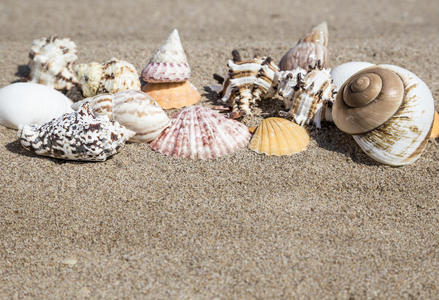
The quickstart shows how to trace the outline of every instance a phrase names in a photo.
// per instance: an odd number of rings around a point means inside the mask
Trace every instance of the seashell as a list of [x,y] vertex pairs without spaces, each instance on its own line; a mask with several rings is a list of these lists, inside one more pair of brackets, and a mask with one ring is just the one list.
[[30,69],[30,73],[29,77],[31,82],[38,83],[52,87],[58,90],[67,91],[77,85],[78,81],[73,70],[73,65],[77,58],[76,44],[68,38],[60,39],[54,36],[50,36],[52,37],[33,40],[29,55],[30,60],[28,65]]
[[409,164],[415,161],[419,158],[427,143],[433,123],[434,107],[434,102],[430,91],[424,82],[413,73],[400,67],[392,65],[379,65],[367,68],[355,74],[346,81],[341,88],[334,104],[333,113],[334,122],[339,129],[351,135],[364,152],[376,161],[393,166],[399,166]]
[[72,105],[73,109],[78,110],[86,103],[88,103],[94,115],[99,116],[105,115],[111,120],[116,121],[129,130],[133,131],[135,135],[129,139],[132,142],[149,142],[153,140],[168,126],[170,121],[167,115],[157,103],[148,95],[140,91],[129,90],[113,94],[101,94],[94,97],[85,99]]
[[91,62],[93,63],[76,65],[74,68],[75,71],[79,80],[79,83],[81,87],[83,96],[86,97],[90,97],[95,96],[98,92],[100,85],[103,72],[103,65],[96,62]]
[[235,118],[252,114],[252,107],[256,105],[256,101],[273,96],[275,91],[275,87],[272,87],[275,75],[279,70],[270,57],[257,57],[243,61],[236,49],[232,53],[234,59],[228,61],[229,72],[225,80],[221,76],[214,74],[214,78],[224,85],[220,93],[221,101],[232,108],[232,116]]
[[313,28],[311,32],[301,40],[283,56],[279,64],[280,70],[284,71],[287,70],[293,70],[299,67],[308,70],[316,66],[319,61],[322,67],[326,68],[328,63],[328,30],[327,23],[324,22]]
[[292,99],[296,90],[297,92],[299,82],[305,77],[308,72],[301,68],[297,68],[291,71],[280,71],[276,73],[273,85],[276,85],[277,92],[282,99],[284,103],[285,109],[291,109],[292,103]]
[[153,149],[165,155],[179,157],[194,159],[211,159],[230,154],[247,145],[250,138],[250,134],[246,126],[239,122],[226,118],[221,114],[208,108],[199,106],[194,106],[183,109],[175,118],[171,119],[171,125],[161,133],[159,137],[150,144]]
[[121,91],[130,90],[140,90],[140,81],[135,67],[131,64],[125,61],[113,58],[101,65],[95,62],[88,64],[76,65],[75,70],[78,76],[84,97],[91,97],[97,94],[108,93],[113,94]]
[[372,63],[366,62],[348,62],[340,65],[332,69],[330,73],[333,80],[334,86],[335,84],[336,91],[353,75],[358,72],[373,65]]
[[434,139],[439,137],[439,114],[436,110],[434,113],[434,120],[430,136],[430,138]]
[[70,160],[97,161],[104,161],[109,157],[117,153],[127,140],[135,134],[121,126],[118,122],[109,120],[107,116],[95,117],[90,109],[89,104],[85,104],[79,111],[65,114],[41,126],[31,125],[24,125],[18,132],[18,136],[23,147],[40,155]]
[[[284,102],[286,109],[288,109],[294,121],[301,126],[313,122],[317,128],[321,128],[321,120],[332,121],[331,109],[335,94],[329,69],[321,69],[318,63],[318,65],[303,76],[303,72],[298,69],[297,74],[295,79],[293,70],[292,75],[285,78],[286,81],[292,81],[290,85],[288,82],[283,82],[279,84],[281,88],[280,93],[283,97]],[[296,83],[296,84],[293,88],[294,92],[284,93],[282,87],[294,86],[292,85]]]
[[163,109],[168,109],[179,108],[196,104],[201,100],[201,96],[197,89],[188,81],[180,83],[149,83],[143,86],[142,90],[152,97]]
[[177,29],[174,29],[165,42],[159,49],[142,71],[142,79],[147,82],[182,82],[189,79],[191,71],[182,45],[180,39]]
[[30,124],[40,125],[53,119],[65,113],[72,112],[71,106],[72,101],[63,94],[49,86],[28,82],[20,82],[8,85],[0,89],[0,124],[10,128],[17,129],[21,125],[32,125]]
[[263,120],[257,129],[249,144],[249,149],[250,149],[258,153],[263,153],[269,155],[281,156],[284,155],[290,155],[305,150],[311,140],[306,130],[302,127],[292,122],[282,118],[272,117]]

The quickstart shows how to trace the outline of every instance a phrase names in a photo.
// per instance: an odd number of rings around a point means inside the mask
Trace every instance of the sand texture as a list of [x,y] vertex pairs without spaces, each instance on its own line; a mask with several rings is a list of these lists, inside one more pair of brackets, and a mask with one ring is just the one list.
[[[127,144],[120,153],[104,163],[67,162],[36,156],[20,147],[14,130],[0,127],[0,298],[68,299],[72,298],[115,299],[196,299],[383,298],[436,298],[439,293],[439,146],[431,141],[420,160],[410,166],[394,168],[377,164],[366,156],[351,138],[329,123],[320,130],[309,128],[311,142],[306,152],[289,157],[266,157],[246,149],[213,161],[194,161],[165,157],[153,151],[145,144]],[[0,5],[0,87],[16,80],[24,73],[32,40],[52,34],[73,39],[78,45],[78,62],[103,61],[113,57],[129,61],[140,71],[173,29],[177,27],[192,70],[191,82],[202,92],[204,86],[214,83],[212,73],[224,74],[231,49],[238,48],[243,56],[270,55],[277,61],[306,32],[323,20],[329,21],[330,67],[353,60],[395,64],[411,70],[426,82],[435,97],[435,107],[439,108],[439,1],[390,0],[240,1],[118,1],[1,0]],[[203,94],[202,105],[211,105],[210,98]]]

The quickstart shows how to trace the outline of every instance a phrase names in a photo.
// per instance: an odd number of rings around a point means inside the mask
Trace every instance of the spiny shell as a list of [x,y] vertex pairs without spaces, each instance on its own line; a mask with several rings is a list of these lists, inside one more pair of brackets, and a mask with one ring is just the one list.
[[285,109],[291,109],[292,101],[294,93],[297,91],[300,80],[306,76],[307,71],[301,68],[297,68],[290,71],[280,71],[276,73],[274,83],[276,87],[277,92],[282,99],[284,103]]
[[239,122],[226,118],[219,113],[211,109],[199,106],[193,106],[183,109],[175,118],[171,120],[171,125],[161,133],[159,137],[150,144],[153,149],[165,155],[195,159],[212,159],[232,153],[247,145],[250,137],[250,134],[246,126]]
[[334,83],[336,91],[353,75],[358,72],[373,65],[372,63],[366,62],[348,62],[340,65],[332,69],[330,73]]
[[34,125],[30,126],[26,125],[19,130],[18,136],[23,147],[40,155],[71,160],[98,161],[105,161],[108,157],[117,153],[124,144],[134,133],[124,128],[114,121],[109,121],[107,116],[96,117],[90,111],[89,105],[85,104],[79,111],[66,114],[39,127]]
[[64,95],[51,87],[39,84],[28,82],[23,83],[21,82],[8,85],[0,89],[0,124],[10,128],[16,129],[21,125],[32,125],[30,124],[40,125],[64,114],[72,111],[71,107],[72,101]]
[[250,149],[258,153],[263,153],[269,155],[277,155],[275,156],[290,155],[305,150],[310,141],[310,138],[307,132],[304,128],[285,119],[272,117],[263,120],[257,129],[249,144],[249,149]]
[[86,103],[89,103],[92,111],[95,115],[100,116],[105,115],[111,120],[115,120],[128,129],[136,133],[130,140],[132,142],[149,142],[156,138],[169,124],[170,120],[166,114],[158,104],[148,95],[140,91],[129,90],[113,94],[101,94],[91,98],[88,98],[74,104],[72,107],[77,110]]
[[329,69],[323,69],[315,68],[310,71],[302,78],[302,73],[298,73],[297,86],[292,98],[290,99],[284,97],[285,105],[287,109],[291,107],[290,112],[295,122],[300,125],[309,124],[311,121],[315,124],[317,128],[320,128],[320,122],[323,120],[332,121],[331,113],[331,109],[334,98],[334,87],[330,76]]
[[29,56],[30,80],[32,82],[38,83],[53,87],[58,90],[68,91],[79,83],[73,71],[73,64],[77,59],[75,43],[68,38],[60,39],[52,35],[51,37],[34,40],[30,50]]
[[178,32],[175,28],[165,42],[151,59],[142,72],[142,79],[147,82],[181,82],[189,79],[191,71],[183,48],[179,36]]
[[252,108],[259,99],[270,97],[275,93],[272,85],[276,72],[279,70],[270,57],[258,57],[243,61],[241,60],[238,52],[234,50],[233,54],[236,59],[228,61],[229,72],[227,77],[223,83],[223,88],[220,93],[222,102],[232,107],[232,115],[235,117],[252,114]]
[[[434,102],[430,91],[424,82],[413,73],[400,67],[391,65],[381,65],[365,69],[355,74],[342,86],[335,102],[333,114],[335,123],[340,130],[348,129],[348,133],[357,128],[363,129],[373,128],[364,133],[354,133],[353,138],[367,155],[379,162],[393,166],[399,166],[409,164],[417,160],[426,146],[433,123],[434,109]],[[395,82],[398,78],[402,81],[397,84],[389,83],[387,75],[378,80],[374,77],[382,75],[378,71],[383,70],[396,73]],[[348,100],[350,106],[343,108],[346,88],[359,94],[358,98]],[[385,116],[388,111],[393,112],[387,121]],[[370,100],[371,94],[378,95],[379,100],[374,97]],[[368,86],[379,82],[379,89],[374,86]],[[386,93],[394,100],[386,100]],[[402,98],[402,102],[398,105],[401,100],[396,99],[397,94]],[[398,85],[402,85],[402,91],[398,92]],[[361,94],[361,90],[367,91],[365,95]],[[364,81],[369,84],[363,86]],[[369,108],[372,104],[374,109]],[[368,79],[364,77],[369,74]]]
[[197,89],[188,81],[180,83],[149,83],[143,86],[142,90],[148,94],[164,109],[168,109],[179,108],[196,104],[201,100],[201,96]]
[[130,90],[140,90],[140,81],[135,67],[131,64],[125,61],[113,58],[101,65],[95,62],[88,64],[83,64],[76,67],[75,70],[77,72],[83,93],[84,97],[91,97],[97,94],[108,93],[113,94],[121,91]]
[[280,70],[293,70],[299,67],[307,70],[316,66],[319,61],[322,67],[327,67],[328,53],[328,32],[327,23],[323,22],[317,26],[306,36],[301,40],[283,56],[279,64]]

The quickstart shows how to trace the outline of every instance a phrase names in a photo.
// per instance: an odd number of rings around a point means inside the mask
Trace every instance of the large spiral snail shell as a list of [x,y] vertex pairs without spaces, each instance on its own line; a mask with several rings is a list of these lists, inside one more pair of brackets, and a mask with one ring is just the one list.
[[367,68],[353,75],[343,84],[338,93],[333,109],[333,118],[337,127],[346,133],[351,134],[363,151],[372,158],[382,163],[394,166],[399,166],[409,164],[417,160],[426,146],[432,126],[434,111],[434,102],[430,91],[424,82],[414,74],[400,67],[392,65],[379,65]]

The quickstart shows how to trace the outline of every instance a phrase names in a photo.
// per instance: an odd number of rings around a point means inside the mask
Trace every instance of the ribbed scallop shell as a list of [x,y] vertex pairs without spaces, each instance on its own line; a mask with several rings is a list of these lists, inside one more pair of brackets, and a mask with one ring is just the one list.
[[150,144],[153,149],[165,155],[179,157],[194,159],[211,159],[230,154],[247,145],[250,138],[250,134],[247,127],[239,122],[226,118],[216,111],[200,106],[193,106],[184,109],[175,118],[171,120],[171,125],[161,133],[159,137]]
[[177,30],[175,28],[168,38],[151,59],[142,72],[142,79],[147,82],[181,82],[189,79],[191,71]]
[[305,150],[311,140],[307,132],[304,128],[285,119],[281,118],[271,117],[263,120],[257,129],[250,142],[248,147],[255,152],[278,156],[289,155]]
[[105,116],[97,117],[91,112],[88,104],[85,104],[79,111],[65,114],[41,126],[31,125],[24,125],[18,132],[18,136],[23,147],[40,155],[71,160],[98,161],[104,161],[109,157],[117,153],[124,144],[134,133],[121,126],[118,122],[111,121]]
[[142,90],[152,97],[163,109],[168,109],[179,108],[193,105],[197,103],[201,100],[201,96],[197,89],[188,81],[180,83],[149,83],[142,87]]
[[418,159],[425,148],[429,138],[434,116],[434,101],[429,89],[423,81],[411,72],[400,67],[392,65],[380,65],[378,66],[393,71],[399,75],[403,81],[405,92],[405,96],[401,107],[389,120],[379,127],[367,133],[359,135],[354,135],[353,138],[367,155],[379,162],[393,166],[400,166],[412,163]]
[[79,83],[73,70],[73,64],[77,59],[75,43],[68,38],[60,39],[52,35],[51,37],[34,40],[29,54],[30,81],[53,87],[58,90],[67,91]]
[[77,102],[72,107],[77,110],[86,103],[89,103],[94,114],[98,116],[104,115],[118,122],[136,134],[129,140],[132,142],[149,142],[153,140],[168,126],[170,121],[167,115],[157,103],[148,95],[140,91],[129,90],[113,94],[103,94]]
[[[323,120],[332,121],[331,110],[332,104],[334,100],[334,86],[328,69],[324,69],[314,68],[302,78],[299,72],[298,78],[297,91],[295,91],[292,98],[290,99],[283,97],[287,108],[290,107],[290,112],[295,122],[300,125],[309,124],[311,121],[315,124],[317,128],[320,128],[320,122]],[[287,102],[291,99],[290,103]]]
[[307,70],[314,67],[319,63],[324,67],[327,67],[328,53],[328,32],[327,23],[324,22],[313,28],[312,32],[301,40],[283,56],[279,64],[280,70],[284,71],[287,70],[293,70],[299,67]]

